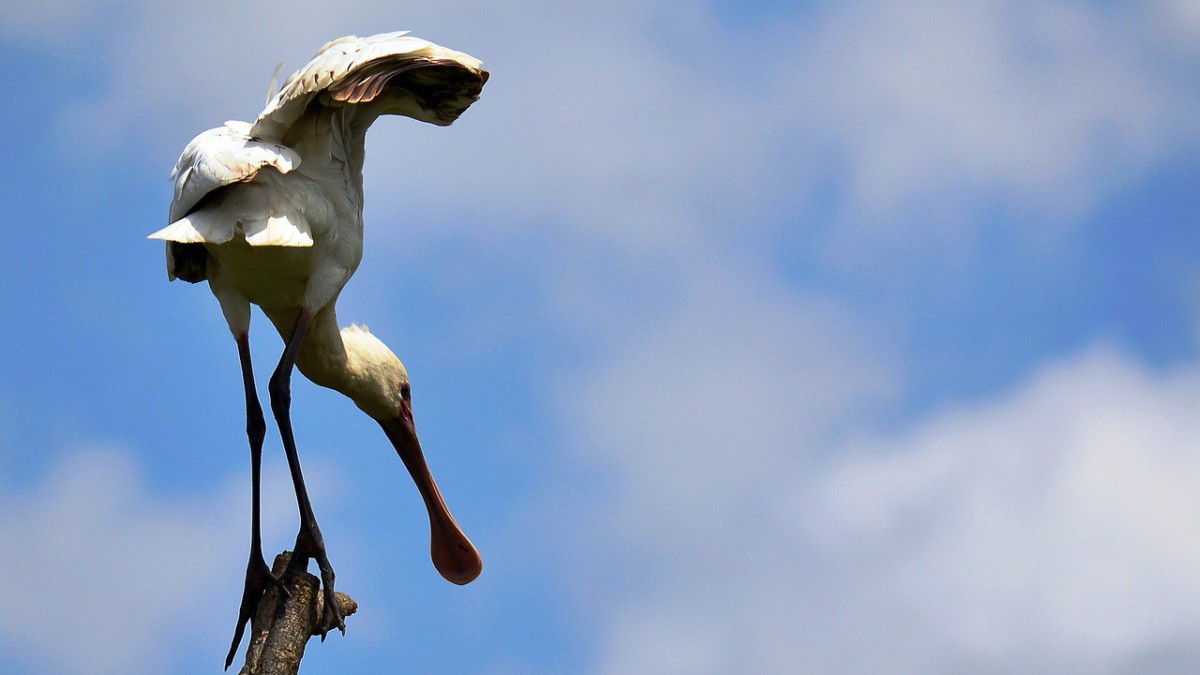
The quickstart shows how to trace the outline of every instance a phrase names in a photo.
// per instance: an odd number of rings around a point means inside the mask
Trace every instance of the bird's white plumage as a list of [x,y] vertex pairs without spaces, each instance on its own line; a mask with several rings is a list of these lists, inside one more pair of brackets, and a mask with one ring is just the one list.
[[208,130],[196,136],[185,148],[170,176],[175,183],[175,190],[169,217],[172,221],[179,219],[194,207],[203,196],[221,186],[252,179],[262,166],[271,166],[285,174],[300,165],[302,159],[296,152],[281,143],[259,140],[250,135],[251,125],[240,121],[227,121],[223,126]]
[[[259,203],[235,204],[228,200],[208,208],[196,209],[201,200],[219,188],[236,183],[252,181],[263,167],[271,167],[283,175],[301,165],[301,155],[283,144],[255,139],[249,135],[250,124],[238,121],[227,121],[224,126],[202,132],[187,145],[171,174],[175,184],[174,196],[170,209],[168,226],[152,234],[148,238],[180,243],[225,243],[231,240],[236,232],[242,232],[251,246],[311,246],[313,241],[308,222],[285,203],[274,206]],[[168,267],[172,277],[173,255],[168,246]]]
[[[477,551],[455,523],[426,465],[413,423],[407,370],[395,355],[364,328],[337,329],[335,301],[363,258],[363,146],[367,130],[380,115],[398,114],[439,125],[448,125],[477,99],[488,76],[477,59],[399,32],[361,38],[350,36],[328,43],[306,66],[288,78],[253,124],[235,120],[197,135],[185,148],[171,175],[175,188],[167,226],[149,237],[166,241],[168,277],[208,283],[237,342],[247,399],[247,428],[254,468],[254,505],[258,506],[258,464],[261,460],[263,422],[249,357],[251,304],[259,306],[287,343],[270,383],[271,401],[292,472],[302,522],[291,562],[315,558],[321,571],[325,606],[318,632],[345,627],[333,595],[333,572],[304,486],[289,417],[291,371],[296,368],[315,383],[343,393],[381,425],[415,481],[430,515],[431,559],[444,578],[461,585],[478,577],[483,565]],[[252,521],[252,551],[234,640],[225,664],[229,666],[248,622],[272,577],[262,558],[257,513]]]
[[[281,198],[286,190],[253,190],[259,185],[283,186],[275,177],[298,170],[321,184],[308,188],[332,189],[331,181],[340,174],[352,190],[361,169],[361,157],[352,156],[370,122],[354,127],[355,116],[346,114],[321,120],[319,114],[307,125],[298,123],[316,107],[334,112],[376,104],[373,114],[401,114],[438,125],[449,124],[476,99],[487,75],[476,58],[397,31],[361,38],[349,35],[324,45],[307,65],[290,76],[253,123],[229,121],[222,126],[200,133],[186,146],[170,176],[175,185],[168,226],[148,236],[168,242],[167,258],[169,275],[175,279],[175,252],[171,244],[225,244],[240,236],[251,246],[313,247],[315,229],[322,229],[309,211],[320,210],[318,206]],[[232,192],[218,190],[241,183],[243,188]],[[338,199],[326,200],[338,211]],[[301,168],[304,161],[314,166]]]
[[[480,73],[483,62],[469,55],[445,48],[420,38],[409,36],[407,30],[361,38],[349,36],[329,42],[316,53],[308,65],[290,76],[253,125],[254,135],[281,136],[280,130],[289,127],[302,114],[314,96],[327,91],[333,101],[357,103],[363,102],[364,95],[372,91],[372,84],[384,85],[388,79],[407,68],[438,63],[451,63],[468,71]],[[445,110],[429,111],[421,106],[404,113],[426,122],[448,124],[477,97],[477,93],[462,95],[461,108],[443,106]],[[355,79],[360,73],[365,81]],[[443,96],[448,92],[437,92]]]

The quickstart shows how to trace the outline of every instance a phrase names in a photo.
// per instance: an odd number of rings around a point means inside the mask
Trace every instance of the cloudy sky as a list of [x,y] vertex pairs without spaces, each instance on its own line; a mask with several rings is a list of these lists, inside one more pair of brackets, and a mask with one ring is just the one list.
[[[1200,3],[1000,0],[612,2],[310,2],[3,1],[0,5],[0,69],[8,101],[0,111],[0,323],[0,671],[7,673],[219,673],[236,613],[249,530],[249,473],[236,349],[206,288],[166,281],[161,245],[144,237],[166,223],[170,167],[190,137],[227,119],[254,119],[277,61],[294,70],[329,38],[403,29],[483,59],[492,74],[482,99],[450,129],[387,117],[368,136],[366,256],[338,306],[341,320],[366,323],[409,365],[421,437],[449,504],[486,559],[483,577],[462,589],[441,581],[428,559],[426,519],[418,495],[377,426],[336,394],[297,379],[294,412],[298,443],[340,586],[361,603],[347,634],[311,646],[303,672],[539,674],[992,673],[1155,675],[1200,671],[1200,67]],[[266,446],[266,553],[291,547],[297,517],[277,434]],[[251,333],[262,383],[282,344],[261,315]]]

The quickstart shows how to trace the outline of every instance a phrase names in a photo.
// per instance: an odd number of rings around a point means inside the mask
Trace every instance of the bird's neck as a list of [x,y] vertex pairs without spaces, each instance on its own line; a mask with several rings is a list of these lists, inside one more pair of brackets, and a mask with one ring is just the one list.
[[[297,355],[296,366],[306,378],[321,386],[333,389],[349,396],[353,388],[353,383],[347,350],[338,329],[336,314],[332,304],[316,314],[308,327],[308,331]],[[280,312],[263,308],[264,312],[276,327],[286,342],[296,326],[296,311]]]
[[365,142],[367,130],[379,114],[368,106],[355,106],[333,107],[318,106],[314,108],[297,122],[283,141],[302,156],[301,171],[319,178],[324,183],[332,185],[348,185],[351,189],[349,196],[354,199],[361,210],[363,183],[362,171],[365,159]]
[[405,376],[402,363],[382,343],[361,328],[339,329],[332,305],[315,315],[297,356],[296,365],[305,377],[316,384],[335,390],[349,398],[362,410],[375,419],[392,419],[399,412],[399,384]]
[[349,172],[355,179],[361,191],[363,165],[365,160],[365,142],[368,129],[378,116],[356,106],[348,106],[336,110],[334,114],[336,122],[333,126],[333,133],[336,134],[345,154],[345,159]]

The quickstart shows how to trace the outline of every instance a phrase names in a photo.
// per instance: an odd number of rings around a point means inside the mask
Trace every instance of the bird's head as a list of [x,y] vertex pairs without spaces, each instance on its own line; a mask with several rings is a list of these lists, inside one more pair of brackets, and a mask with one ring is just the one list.
[[407,404],[409,417],[411,418],[411,387],[407,371],[400,359],[381,341],[368,331],[365,326],[352,325],[341,330],[342,341],[345,347],[351,391],[346,392],[360,409],[378,421],[393,419],[400,415]]
[[453,519],[428,468],[416,431],[413,417],[411,385],[406,368],[390,349],[363,327],[351,326],[341,331],[352,382],[350,396],[358,407],[379,423],[411,475],[426,505],[431,525],[431,555],[434,565],[443,577],[456,584],[465,584],[475,579],[482,571],[482,560],[475,548]]

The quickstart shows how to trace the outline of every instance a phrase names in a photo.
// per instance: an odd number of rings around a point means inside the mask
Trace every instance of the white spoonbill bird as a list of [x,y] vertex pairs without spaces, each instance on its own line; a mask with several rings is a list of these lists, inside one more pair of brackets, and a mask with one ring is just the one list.
[[290,380],[294,365],[312,382],[339,391],[380,424],[412,477],[427,507],[431,530],[431,558],[438,572],[449,581],[465,585],[481,573],[482,559],[449,512],[424,459],[413,421],[409,377],[400,360],[378,339],[357,325],[338,330],[335,300],[361,261],[363,240],[363,162],[366,129],[381,115],[396,114],[442,126],[449,125],[478,98],[489,74],[478,59],[397,31],[363,38],[348,36],[325,44],[306,66],[289,77],[253,123],[233,121],[199,134],[186,147],[171,174],[175,190],[167,226],[149,237],[166,241],[167,275],[194,283],[207,279],[237,344],[244,385],[252,475],[251,547],[240,611],[226,667],[230,665],[246,626],[268,585],[280,585],[263,558],[259,520],[261,457],[266,426],[254,383],[248,336],[252,304],[259,306],[285,340],[284,351],[269,381],[270,404],[279,428],[298,502],[300,525],[287,575],[307,568],[310,557],[318,561],[325,602],[319,630],[346,629],[333,595],[334,574],[306,491],[290,421]]

